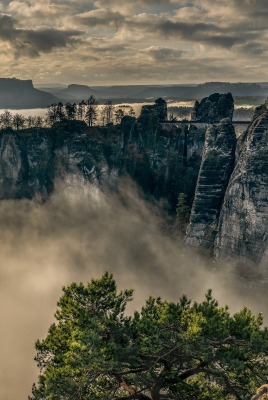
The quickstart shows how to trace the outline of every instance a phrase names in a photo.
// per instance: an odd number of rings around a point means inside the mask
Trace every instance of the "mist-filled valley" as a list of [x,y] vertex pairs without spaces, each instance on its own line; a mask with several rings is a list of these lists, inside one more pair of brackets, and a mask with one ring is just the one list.
[[0,400],[268,400],[268,68],[267,26],[268,0],[257,0],[1,0],[0,5],[0,297]]
[[0,290],[1,308],[1,375],[0,396],[4,399],[25,399],[30,392],[32,383],[36,380],[37,369],[33,360],[35,339],[44,337],[53,317],[62,286],[73,282],[87,282],[93,277],[98,277],[107,270],[113,273],[120,288],[135,288],[134,300],[128,311],[130,313],[141,306],[149,295],[158,296],[172,300],[176,300],[184,294],[196,300],[202,300],[208,288],[212,288],[214,296],[224,305],[228,303],[234,312],[245,305],[253,308],[254,312],[265,311],[267,306],[266,288],[247,282],[241,283],[239,278],[227,271],[224,264],[214,264],[210,260],[194,256],[192,252],[186,252],[183,245],[178,237],[167,233],[165,226],[165,219],[158,206],[147,203],[138,193],[137,187],[130,181],[122,181],[116,193],[107,195],[89,183],[82,187],[78,184],[71,187],[59,181],[54,193],[45,205],[37,201],[21,200],[1,201],[0,207],[1,247],[1,286]]
[[[33,400],[66,398],[99,399],[176,399],[179,394],[185,398],[212,399],[217,389],[222,397],[227,393],[238,399],[249,398],[265,380],[267,330],[262,328],[262,317],[252,315],[248,307],[255,313],[263,312],[263,320],[267,324],[267,223],[268,214],[267,133],[268,107],[267,102],[255,108],[251,120],[234,120],[235,108],[233,95],[214,93],[191,106],[190,120],[169,118],[168,103],[162,98],[141,106],[138,117],[132,112],[119,115],[109,102],[100,109],[94,97],[78,105],[57,103],[50,105],[46,125],[38,124],[15,126],[9,112],[1,113],[0,158],[1,297],[3,326],[1,340],[4,344],[0,394],[4,399],[26,398],[37,379],[37,369],[42,369],[39,384],[33,388]],[[115,295],[112,280],[106,275],[96,282],[107,271],[113,274],[120,289],[134,288],[134,300],[127,306],[126,317]],[[67,286],[58,305],[57,323],[50,328],[63,287]],[[168,300],[148,300],[138,317],[137,313],[150,295]],[[132,373],[133,385],[120,377]],[[162,371],[170,385],[162,389]],[[144,377],[133,379],[133,372],[143,372]],[[86,290],[79,282],[91,282]],[[183,295],[200,303],[189,303]],[[103,315],[107,300],[111,304]],[[226,303],[234,317],[227,314]],[[171,332],[165,339],[163,332]],[[247,385],[239,387],[246,379]],[[255,380],[250,368],[254,368]],[[97,118],[103,118],[101,125]]]
[[268,400],[268,51],[268,0],[66,0],[0,0],[0,305],[0,400]]

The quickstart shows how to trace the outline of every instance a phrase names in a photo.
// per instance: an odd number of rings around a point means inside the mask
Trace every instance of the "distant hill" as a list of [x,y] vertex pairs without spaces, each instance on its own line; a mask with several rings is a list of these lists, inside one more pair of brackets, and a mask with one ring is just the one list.
[[63,101],[76,101],[86,100],[91,94],[101,101],[113,100],[119,102],[132,102],[144,101],[161,97],[167,100],[189,100],[200,99],[209,95],[214,92],[225,93],[231,92],[235,96],[247,96],[264,97],[268,95],[268,87],[264,84],[246,83],[211,82],[200,84],[190,85],[127,85],[105,86],[91,86],[72,84],[65,88],[45,88],[44,90],[53,94]]
[[31,80],[21,80],[14,78],[0,78],[0,108],[39,108],[46,107],[52,103],[59,101],[55,96],[51,94],[34,88]]
[[243,83],[237,82],[239,83],[219,82],[208,82],[198,85],[197,88],[198,94],[208,95],[214,92],[226,93],[231,92],[233,96],[262,96],[267,95],[267,89],[266,87],[256,83]]
[[92,94],[102,103],[110,100],[117,103],[126,102],[132,103],[149,101],[161,97],[167,100],[194,100],[206,97],[215,92],[222,93],[226,93],[231,92],[236,99],[249,97],[252,99],[254,96],[259,105],[258,98],[265,99],[268,95],[268,87],[266,83],[240,83],[218,82],[209,82],[201,84],[173,85],[126,85],[104,86],[91,86],[76,84],[71,84],[67,87],[60,84],[51,84],[51,88],[43,86],[41,90],[35,88],[31,80],[21,80],[13,78],[8,79],[0,78],[0,108],[39,108],[46,107],[53,103],[61,101],[65,103],[69,101],[78,103],[82,100],[87,100]]

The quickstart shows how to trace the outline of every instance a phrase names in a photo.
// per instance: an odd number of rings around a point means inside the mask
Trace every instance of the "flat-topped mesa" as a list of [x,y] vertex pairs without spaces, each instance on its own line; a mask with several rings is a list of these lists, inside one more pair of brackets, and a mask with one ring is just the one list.
[[236,138],[235,131],[230,119],[223,119],[219,125],[215,125],[209,126],[206,132],[205,142],[195,195],[189,223],[186,234],[186,245],[212,252],[217,231],[218,222],[221,208],[228,182],[234,166],[236,142]]
[[215,255],[216,259],[232,266],[238,274],[248,275],[248,272],[254,272],[261,280],[268,277],[267,267],[268,263],[268,145],[268,110],[266,106],[261,107],[263,108],[258,107],[255,118],[242,138],[237,152],[238,158],[227,189],[219,221],[219,227],[215,245]]
[[46,107],[50,104],[57,101],[56,97],[48,93],[35,89],[31,80],[21,80],[14,78],[0,78],[0,108],[29,108]]
[[223,94],[215,93],[207,97],[203,98],[200,102],[196,100],[191,116],[191,120],[209,123],[219,123],[223,119],[228,117],[231,121],[233,117],[234,106],[234,102],[233,97],[231,93]]
[[18,88],[22,89],[33,89],[33,84],[32,80],[20,80],[16,78],[0,78],[0,91],[10,90],[14,89],[17,90]]

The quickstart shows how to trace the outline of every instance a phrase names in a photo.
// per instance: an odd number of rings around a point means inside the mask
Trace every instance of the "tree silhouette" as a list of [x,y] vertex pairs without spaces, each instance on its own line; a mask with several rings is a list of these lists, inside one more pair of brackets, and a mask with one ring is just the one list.
[[86,108],[85,119],[88,125],[91,126],[94,124],[97,119],[98,113],[98,102],[94,96],[92,94],[87,101],[86,104]]

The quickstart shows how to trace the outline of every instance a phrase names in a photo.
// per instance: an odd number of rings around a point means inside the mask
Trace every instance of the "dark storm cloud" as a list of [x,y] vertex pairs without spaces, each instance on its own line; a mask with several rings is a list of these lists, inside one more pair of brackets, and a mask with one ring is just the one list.
[[[75,0],[5,0],[0,3],[0,9],[3,15],[0,21],[0,37],[2,48],[0,66],[3,76],[15,76],[33,79],[38,82],[48,79],[55,72],[55,82],[61,77],[63,82],[76,81],[87,84],[140,83],[141,79],[145,83],[169,80],[176,83],[178,79],[182,82],[194,82],[202,80],[216,80],[240,78],[249,81],[261,78],[264,81],[268,79],[268,74],[263,67],[266,63],[267,51],[267,24],[268,0]],[[14,53],[17,58],[24,56],[18,62],[12,58]],[[70,45],[75,56],[70,59]],[[41,55],[40,61],[30,59]],[[174,70],[177,62],[177,72]]]
[[151,32],[161,38],[172,39],[180,39],[193,42],[194,43],[203,43],[214,46],[226,48],[228,49],[234,45],[244,43],[251,39],[255,38],[257,34],[249,32],[244,35],[239,34],[235,32],[229,32],[228,29],[220,27],[221,26],[211,23],[189,23],[181,21],[176,22],[166,19],[148,15],[141,18],[138,16],[131,21],[127,21],[128,26],[132,24],[134,29],[142,30],[144,32]]
[[13,47],[16,57],[24,56],[37,57],[42,53],[48,53],[57,48],[63,48],[77,43],[78,38],[81,34],[81,32],[77,30],[67,30],[45,29],[38,30],[22,29],[16,28],[16,23],[9,15],[0,15],[0,39],[9,43]]
[[198,23],[194,24],[181,22],[173,22],[169,20],[164,20],[166,21],[161,21],[156,25],[156,29],[162,34],[169,37],[179,36],[180,38],[192,41],[199,42],[205,42],[213,44],[222,47],[228,47],[232,46],[237,43],[241,42],[242,38],[238,36],[226,35],[220,27],[214,24]]

